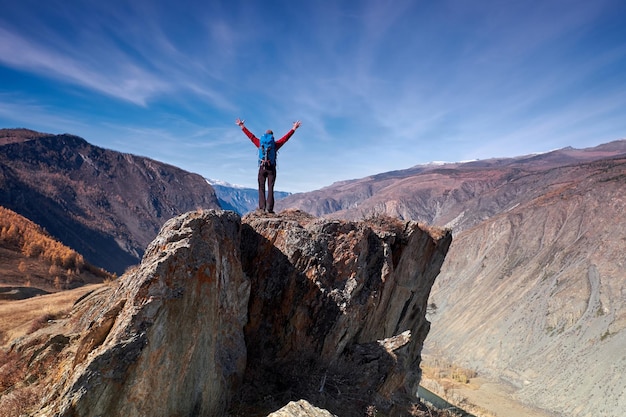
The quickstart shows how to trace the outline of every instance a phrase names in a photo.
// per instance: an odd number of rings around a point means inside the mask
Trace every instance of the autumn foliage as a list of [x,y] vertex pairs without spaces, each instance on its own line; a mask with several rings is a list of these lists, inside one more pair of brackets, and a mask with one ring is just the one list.
[[[0,247],[20,253],[25,257],[38,259],[49,265],[48,270],[49,276],[56,281],[54,285],[58,289],[65,288],[73,276],[77,276],[84,272],[97,276],[103,279],[111,279],[110,274],[86,262],[81,254],[66,246],[49,235],[46,231],[36,224],[9,209],[0,206]],[[25,272],[24,262],[21,262],[19,268],[20,272]]]
[[14,212],[1,206],[0,208],[0,241],[3,242],[5,247],[11,247],[22,252],[25,255],[32,258],[37,257],[62,268],[80,269],[84,268],[85,262],[81,255],[46,234],[40,227]]

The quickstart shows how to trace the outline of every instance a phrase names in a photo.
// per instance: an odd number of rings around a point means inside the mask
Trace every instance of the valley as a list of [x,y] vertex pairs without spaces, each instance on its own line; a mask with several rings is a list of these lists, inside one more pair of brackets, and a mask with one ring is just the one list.
[[[341,183],[307,194],[290,196],[280,202],[285,207],[297,207],[326,217],[352,218],[388,215],[452,228],[454,238],[448,256],[432,289],[429,305],[430,332],[425,343],[425,352],[474,371],[486,382],[483,387],[501,387],[507,394],[513,386],[516,402],[555,416],[615,416],[626,410],[626,381],[623,376],[626,362],[622,347],[626,345],[626,308],[623,295],[626,290],[626,199],[626,140],[584,150],[566,149],[536,156],[439,166],[424,166]],[[478,395],[482,390],[470,390],[469,394],[486,409],[490,408],[488,396]]]

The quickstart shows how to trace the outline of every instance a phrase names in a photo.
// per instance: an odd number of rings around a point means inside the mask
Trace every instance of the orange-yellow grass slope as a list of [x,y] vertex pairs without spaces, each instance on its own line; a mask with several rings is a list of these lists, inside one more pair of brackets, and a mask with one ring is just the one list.
[[78,287],[85,284],[101,282],[113,278],[110,274],[86,262],[82,255],[51,237],[46,231],[36,224],[15,212],[0,206],[0,287],[5,287],[4,291],[0,291],[0,299],[14,298],[26,298],[18,295],[11,297],[16,291],[10,292],[6,287],[32,287],[51,292]]

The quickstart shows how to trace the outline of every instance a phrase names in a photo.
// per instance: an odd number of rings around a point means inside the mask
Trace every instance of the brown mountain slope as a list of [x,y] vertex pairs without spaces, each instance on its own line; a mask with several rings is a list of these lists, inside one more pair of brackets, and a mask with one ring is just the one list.
[[9,299],[24,298],[42,292],[36,290],[52,291],[73,288],[89,283],[101,282],[105,279],[112,279],[111,275],[85,262],[81,255],[51,237],[37,225],[17,213],[0,206],[0,288],[0,300]]
[[13,143],[19,143],[31,140],[40,137],[47,136],[47,134],[34,131],[27,129],[21,128],[16,129],[0,129],[0,146],[3,145]]
[[567,148],[543,154],[511,158],[447,164],[418,166],[409,169],[385,173],[356,180],[340,182],[314,192],[295,194],[277,202],[278,209],[297,208],[318,216],[325,216],[357,220],[382,213],[408,220],[416,220],[438,226],[450,227],[456,232],[466,229],[488,218],[547,192],[561,181],[561,171],[552,171],[557,168],[626,154],[626,139],[592,148],[580,150]]
[[626,414],[626,357],[623,350],[626,345],[626,212],[626,159],[614,159],[586,164],[573,168],[563,180],[560,187],[553,186],[550,191],[457,235],[431,294],[431,304],[437,308],[430,318],[432,325],[426,343],[427,349],[485,375],[508,381],[516,390],[515,395],[527,403],[568,416],[617,416]]
[[169,165],[146,158],[117,152],[93,146],[81,138],[70,135],[47,135],[22,129],[2,129],[0,135],[0,163],[0,204],[17,212],[45,228],[48,232],[67,245],[77,250],[89,261],[110,271],[120,273],[130,265],[138,263],[146,246],[156,235],[162,224],[170,218],[187,211],[202,208],[220,208],[213,189],[202,177]]

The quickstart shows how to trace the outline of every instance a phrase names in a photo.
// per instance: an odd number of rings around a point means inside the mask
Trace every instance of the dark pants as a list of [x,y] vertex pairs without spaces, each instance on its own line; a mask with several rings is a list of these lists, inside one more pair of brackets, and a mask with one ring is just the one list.
[[[260,165],[258,175],[259,206],[259,209],[268,211],[273,213],[274,203],[274,186],[276,179],[276,167],[266,168]],[[267,179],[268,189],[267,200],[266,202],[265,187],[265,183]]]

